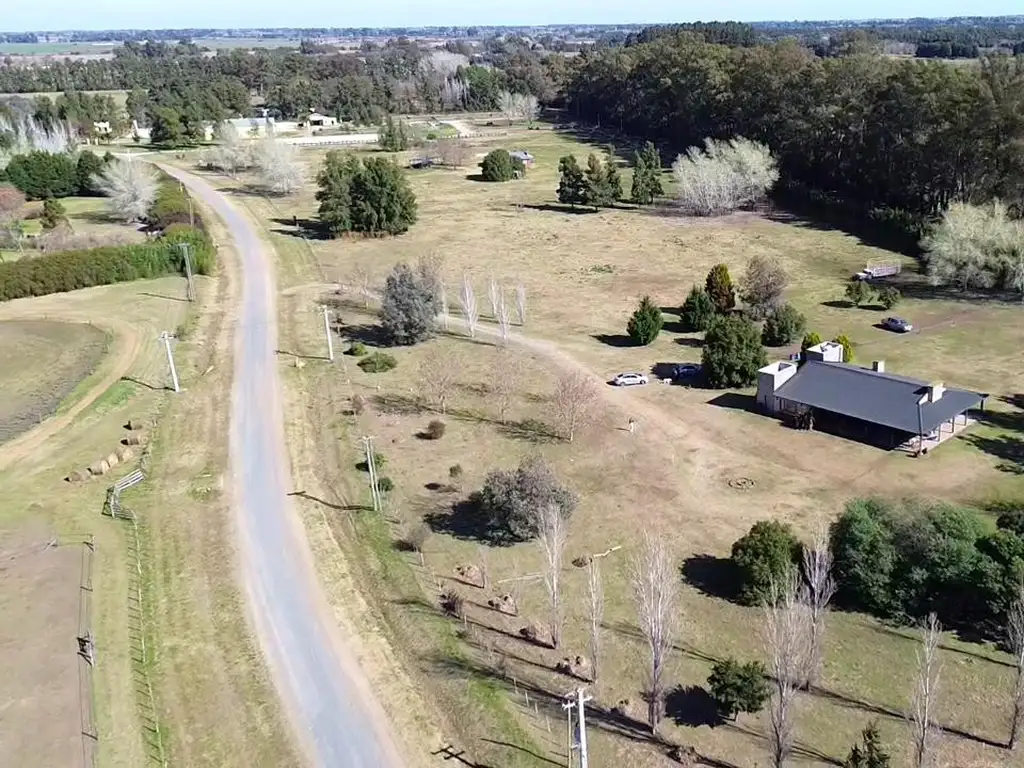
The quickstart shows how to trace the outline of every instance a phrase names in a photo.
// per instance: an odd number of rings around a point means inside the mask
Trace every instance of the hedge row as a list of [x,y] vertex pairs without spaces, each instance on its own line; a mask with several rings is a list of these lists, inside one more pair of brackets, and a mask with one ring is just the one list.
[[0,301],[69,291],[89,287],[184,272],[184,262],[180,243],[191,244],[194,270],[200,274],[210,274],[215,266],[214,250],[209,238],[202,232],[179,225],[170,228],[160,237],[149,243],[102,247],[90,250],[61,252],[25,258],[11,262],[0,263]]

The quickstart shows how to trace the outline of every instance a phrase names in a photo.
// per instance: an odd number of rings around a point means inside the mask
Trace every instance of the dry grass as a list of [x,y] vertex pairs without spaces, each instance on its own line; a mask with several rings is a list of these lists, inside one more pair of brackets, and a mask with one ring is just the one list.
[[[454,288],[463,269],[473,275],[483,302],[487,277],[526,282],[530,299],[529,346],[517,348],[532,372],[511,418],[526,422],[517,430],[494,423],[494,404],[487,388],[496,375],[493,346],[448,337],[431,343],[451,346],[464,357],[465,379],[443,440],[426,443],[415,437],[432,417],[415,411],[415,368],[429,347],[398,350],[398,370],[374,376],[347,364],[356,392],[379,403],[361,417],[338,418],[350,394],[342,376],[328,376],[318,364],[285,377],[291,391],[305,391],[308,418],[319,423],[325,457],[318,473],[337,506],[351,506],[360,492],[354,443],[357,434],[374,434],[398,488],[388,524],[328,508],[322,512],[342,536],[353,525],[373,554],[365,556],[386,598],[381,609],[419,671],[448,703],[473,755],[498,764],[532,764],[522,753],[482,741],[483,722],[459,716],[473,707],[458,693],[490,676],[502,658],[513,675],[555,695],[574,684],[550,670],[559,655],[505,636],[522,625],[471,604],[470,620],[480,624],[466,644],[437,626],[433,572],[446,584],[455,565],[476,559],[476,543],[468,537],[439,532],[426,543],[426,571],[415,556],[384,551],[387,543],[458,498],[426,489],[427,484],[446,484],[449,465],[462,463],[466,491],[478,487],[487,470],[541,450],[584,498],[571,526],[570,557],[622,543],[624,550],[606,561],[606,664],[596,699],[604,708],[629,697],[640,714],[641,663],[623,569],[640,527],[652,527],[671,543],[692,584],[685,590],[672,678],[685,688],[702,685],[716,657],[757,658],[756,613],[701,591],[693,569],[709,571],[751,523],[769,516],[787,520],[804,532],[835,514],[854,495],[923,493],[960,500],[1018,492],[1016,475],[995,469],[1004,458],[957,439],[921,462],[821,434],[796,434],[741,407],[745,400],[697,389],[653,385],[635,391],[604,390],[596,426],[572,447],[538,437],[537,424],[553,420],[549,396],[558,371],[580,367],[600,376],[699,357],[699,339],[671,328],[650,348],[620,346],[627,316],[644,293],[672,308],[715,262],[725,261],[737,275],[754,252],[776,255],[792,275],[790,298],[824,337],[847,332],[862,360],[885,358],[890,370],[1008,395],[1022,391],[1021,370],[1014,363],[1022,332],[1013,306],[946,298],[909,298],[896,311],[925,329],[903,338],[874,329],[878,313],[822,304],[840,298],[843,280],[870,259],[890,256],[841,233],[752,217],[697,223],[628,209],[575,215],[525,206],[552,204],[558,155],[586,150],[550,133],[531,133],[514,140],[539,157],[526,182],[490,186],[467,179],[465,172],[433,171],[412,174],[422,218],[407,236],[389,240],[311,241],[316,263],[288,225],[269,224],[286,287],[317,281],[317,261],[330,281],[346,282],[362,266],[381,279],[394,262],[436,252],[446,258],[446,280]],[[865,722],[876,718],[900,760],[907,732],[901,720],[913,671],[913,643],[862,615],[831,616],[823,692],[801,697],[799,733],[807,761],[841,760]],[[997,653],[949,640],[945,653],[944,748],[951,765],[976,767],[1005,765],[1005,753],[985,743],[1002,739],[1001,693],[1011,680]],[[662,736],[741,766],[765,759],[760,716],[716,728],[686,724],[705,703],[694,689],[672,700],[680,722],[668,721]],[[656,765],[659,749],[638,728],[595,714],[593,764]],[[318,295],[300,290],[282,329],[282,341],[293,354],[322,355],[322,327],[309,308]],[[568,573],[566,605],[572,606],[566,649],[585,651],[584,575]],[[490,551],[492,579],[537,570],[534,547],[523,545]],[[310,190],[296,202],[243,198],[247,207],[263,219],[311,216],[314,205]],[[520,718],[533,744],[556,760],[558,736],[537,729],[535,718]],[[526,589],[525,618],[541,618],[541,586]],[[343,308],[345,334],[355,334],[374,319]],[[499,682],[479,693],[476,704],[505,685]],[[998,425],[978,429],[974,435],[997,437]],[[640,424],[636,436],[623,429],[631,416]],[[476,589],[462,588],[476,602],[486,602]]]

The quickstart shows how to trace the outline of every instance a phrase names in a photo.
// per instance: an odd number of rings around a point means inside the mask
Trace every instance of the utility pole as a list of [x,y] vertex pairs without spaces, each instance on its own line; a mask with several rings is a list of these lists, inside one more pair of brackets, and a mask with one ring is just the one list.
[[573,741],[572,710],[577,704],[570,694],[561,705],[567,714],[566,749],[566,768],[572,768],[572,755],[575,747]]
[[379,512],[381,507],[376,468],[374,458],[374,453],[372,443],[372,437],[368,436],[364,436],[360,439],[363,444],[366,464],[370,482],[372,504],[375,512]]
[[334,361],[334,357],[333,344],[330,325],[330,316],[331,310],[326,305],[322,305],[321,307],[323,314],[328,353],[328,360],[332,362]]
[[586,695],[584,690],[581,686],[577,691],[578,722],[579,732],[580,768],[588,768],[588,753],[585,716],[585,703],[591,700],[591,696]]
[[179,383],[173,358],[170,341],[171,337],[167,331],[163,331],[159,337],[164,343],[168,360],[169,367],[173,384],[173,389],[176,393],[180,392]]
[[186,274],[187,282],[187,297],[190,302],[195,302],[195,295],[193,275],[190,253],[191,244],[182,242],[184,243],[179,243],[179,247],[182,251]]

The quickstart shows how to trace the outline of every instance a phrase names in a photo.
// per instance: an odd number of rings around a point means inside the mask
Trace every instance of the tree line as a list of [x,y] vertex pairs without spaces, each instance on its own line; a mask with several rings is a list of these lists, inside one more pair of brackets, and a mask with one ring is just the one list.
[[675,152],[712,140],[743,136],[767,145],[779,162],[780,179],[775,193],[818,209],[877,223],[902,236],[901,244],[915,249],[926,223],[955,201],[983,202],[996,197],[1019,207],[1024,191],[1024,162],[1017,148],[1024,135],[1024,59],[1001,56],[985,59],[979,68],[869,56],[856,56],[822,59],[793,41],[742,49],[710,44],[690,35],[677,35],[634,46],[580,56],[566,89],[571,111],[582,118],[660,143],[662,150]]

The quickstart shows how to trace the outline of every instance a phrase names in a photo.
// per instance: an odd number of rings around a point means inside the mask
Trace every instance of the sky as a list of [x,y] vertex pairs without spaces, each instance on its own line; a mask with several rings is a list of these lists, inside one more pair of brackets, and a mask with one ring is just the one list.
[[436,0],[432,2],[408,0],[289,0],[283,3],[266,0],[175,0],[168,2],[107,0],[5,0],[0,26],[2,31],[155,28],[312,27],[363,27],[505,25],[576,23],[661,23],[703,20],[795,20],[942,17],[970,14],[979,16],[1021,14],[1024,10],[1021,0],[978,0],[967,5],[963,0],[834,0],[828,4],[817,0],[716,0],[713,4],[691,0]]

